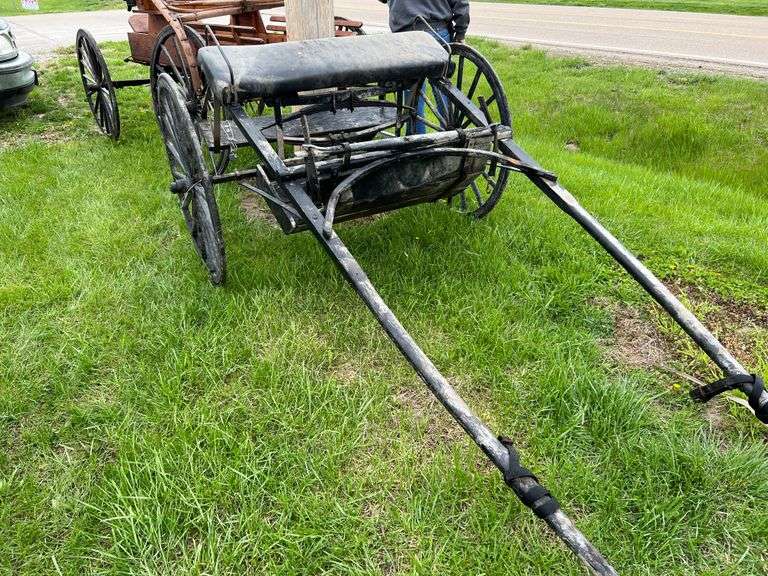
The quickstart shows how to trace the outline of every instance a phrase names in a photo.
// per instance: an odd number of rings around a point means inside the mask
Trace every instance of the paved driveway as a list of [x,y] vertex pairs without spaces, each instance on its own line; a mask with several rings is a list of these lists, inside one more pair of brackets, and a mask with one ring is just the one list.
[[[636,63],[657,66],[669,66],[708,69],[768,78],[768,17],[755,17],[658,11],[473,2],[471,34],[498,39],[516,45],[529,44],[560,52],[584,54],[604,60]],[[111,11],[8,17],[23,47],[37,55],[45,55],[58,47],[72,45],[77,28],[88,28],[100,41],[124,39],[127,26],[127,11]],[[386,7],[375,0],[336,0],[336,14],[364,20],[372,31],[386,30]]]

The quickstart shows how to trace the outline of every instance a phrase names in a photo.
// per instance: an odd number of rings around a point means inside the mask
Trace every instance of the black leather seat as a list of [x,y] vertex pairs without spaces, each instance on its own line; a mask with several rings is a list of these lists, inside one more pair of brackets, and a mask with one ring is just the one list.
[[440,77],[449,59],[449,55],[443,46],[426,32],[411,32],[313,40],[254,46],[203,47],[198,53],[198,61],[208,83],[220,99],[225,89],[231,89],[230,72],[224,57],[230,62],[234,78],[234,86],[240,98],[270,98],[290,96],[300,92],[327,88],[358,86],[390,80],[401,81]]

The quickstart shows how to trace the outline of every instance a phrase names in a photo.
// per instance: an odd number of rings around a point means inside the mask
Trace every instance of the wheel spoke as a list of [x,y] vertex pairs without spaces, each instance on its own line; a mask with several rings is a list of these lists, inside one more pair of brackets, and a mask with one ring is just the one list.
[[180,64],[186,75],[187,70],[186,61],[185,55],[180,41],[178,36],[175,33],[172,37],[177,56],[178,56]]
[[457,106],[454,111],[454,115],[453,122],[452,126],[454,127],[461,126],[464,116],[464,115],[461,109]]
[[184,75],[181,80],[184,86],[185,100],[189,103],[194,95],[194,87],[193,87],[191,70],[184,51],[179,39],[175,34],[173,37],[177,52],[178,53]]
[[103,111],[101,105],[103,95],[100,89],[96,94],[94,104],[94,114],[96,118],[97,123],[101,128],[102,124],[101,118]]
[[478,204],[478,208],[482,207],[483,203],[484,205],[484,199],[483,201],[482,195],[475,181],[471,182],[471,187],[476,198]]
[[94,59],[94,54],[90,46],[86,43],[84,43],[83,48],[83,60],[89,70],[93,76],[94,80],[98,80],[97,66]]
[[169,153],[172,158],[172,163],[174,163],[180,172],[183,177],[189,177],[190,175],[188,172],[187,167],[177,148],[177,144],[173,142],[167,141],[166,143]]
[[94,71],[90,57],[86,47],[80,47],[79,51],[80,57],[80,61],[83,66],[83,72],[90,72],[90,75],[89,79],[93,81],[93,83],[97,83],[96,75]]
[[178,138],[174,126],[167,109],[165,107],[161,112],[158,117],[162,126],[166,146],[171,157],[171,163],[176,165],[182,172],[182,177],[188,176],[185,163],[184,163],[180,153],[176,147],[178,143]]
[[107,101],[104,99],[103,104],[104,109],[103,118],[104,130],[107,135],[112,135],[114,126],[113,115],[112,110]]
[[184,51],[178,36],[174,33],[173,38],[174,44],[181,66],[184,75],[179,79],[184,85],[185,97],[188,101],[190,95],[188,79],[189,79],[189,72]]
[[484,172],[483,170],[482,175],[492,190],[496,188],[497,184],[497,182],[493,180],[489,174],[485,171]]
[[473,79],[470,89],[467,94],[468,100],[472,100],[474,93],[477,88],[479,81],[482,75],[482,69],[478,68]]
[[84,81],[87,85],[96,87],[96,88],[100,87],[101,83],[96,79],[93,73],[92,69],[88,68],[88,64],[84,62],[83,72],[82,77]]
[[170,168],[174,181],[183,180],[187,178],[185,171],[177,165],[175,161],[169,161]]
[[417,115],[414,117],[418,120],[422,121],[425,125],[434,130],[439,132],[443,130],[441,127],[435,124],[429,120],[421,116]]
[[91,63],[91,68],[94,74],[94,78],[98,84],[103,83],[104,77],[104,71],[100,61],[93,50],[89,48],[89,60]]
[[[434,103],[427,97],[426,90],[422,87],[422,93],[424,101],[430,110],[434,115],[437,119],[440,125],[443,129],[447,129],[447,122],[440,113],[437,109],[436,102]],[[432,89],[432,93],[435,99],[440,98],[439,92],[437,92],[433,86]]]
[[483,96],[479,96],[478,99],[481,109],[486,118],[486,122],[490,125],[493,121],[485,99]]
[[196,222],[193,214],[194,210],[190,210],[190,206],[192,202],[193,192],[191,190],[184,192],[180,199],[180,208],[184,216],[187,225],[194,238],[196,235]]
[[180,83],[182,78],[181,74],[172,59],[169,52],[165,46],[166,45],[162,45],[161,50],[168,59],[174,75],[176,76],[178,82]]
[[165,108],[161,117],[164,126],[167,134],[167,139],[170,139],[175,142],[178,142],[178,134],[177,136],[173,118],[170,111],[166,108]]
[[86,92],[86,99],[92,112],[94,111],[95,107],[95,102],[97,97],[100,92],[101,91],[97,89],[97,90]]
[[105,133],[109,133],[109,125],[108,127],[109,119],[109,109],[106,102],[105,98],[102,91],[100,99],[101,121],[101,128]]

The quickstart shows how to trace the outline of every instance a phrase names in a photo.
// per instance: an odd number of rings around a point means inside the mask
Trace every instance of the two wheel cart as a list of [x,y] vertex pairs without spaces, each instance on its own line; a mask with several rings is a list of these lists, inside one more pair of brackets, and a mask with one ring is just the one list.
[[[224,42],[216,31],[209,42],[196,48],[194,58],[182,59],[192,84],[179,80],[183,74],[173,52],[155,49],[153,88],[155,107],[170,166],[172,193],[177,197],[196,251],[215,285],[226,280],[225,244],[215,194],[216,185],[232,181],[261,196],[286,234],[309,230],[322,246],[426,385],[502,474],[507,486],[597,575],[616,575],[616,571],[574,524],[532,472],[523,467],[510,440],[496,435],[475,415],[400,323],[337,234],[336,223],[422,203],[441,204],[475,218],[487,215],[499,201],[511,172],[523,175],[590,234],[657,301],[724,372],[724,380],[693,392],[703,402],[728,389],[742,389],[760,420],[768,421],[768,399],[761,378],[750,374],[696,317],[547,171],[521,149],[513,137],[511,117],[503,86],[490,64],[475,50],[463,44],[444,45],[424,32],[245,45]],[[256,159],[252,164],[228,172],[210,159],[241,147],[253,149]]]

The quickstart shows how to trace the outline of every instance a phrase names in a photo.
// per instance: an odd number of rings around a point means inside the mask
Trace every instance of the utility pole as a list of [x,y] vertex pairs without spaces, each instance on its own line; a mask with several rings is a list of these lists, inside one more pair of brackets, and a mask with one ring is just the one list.
[[331,37],[335,36],[334,13],[333,0],[285,0],[285,5],[288,39],[292,41]]

